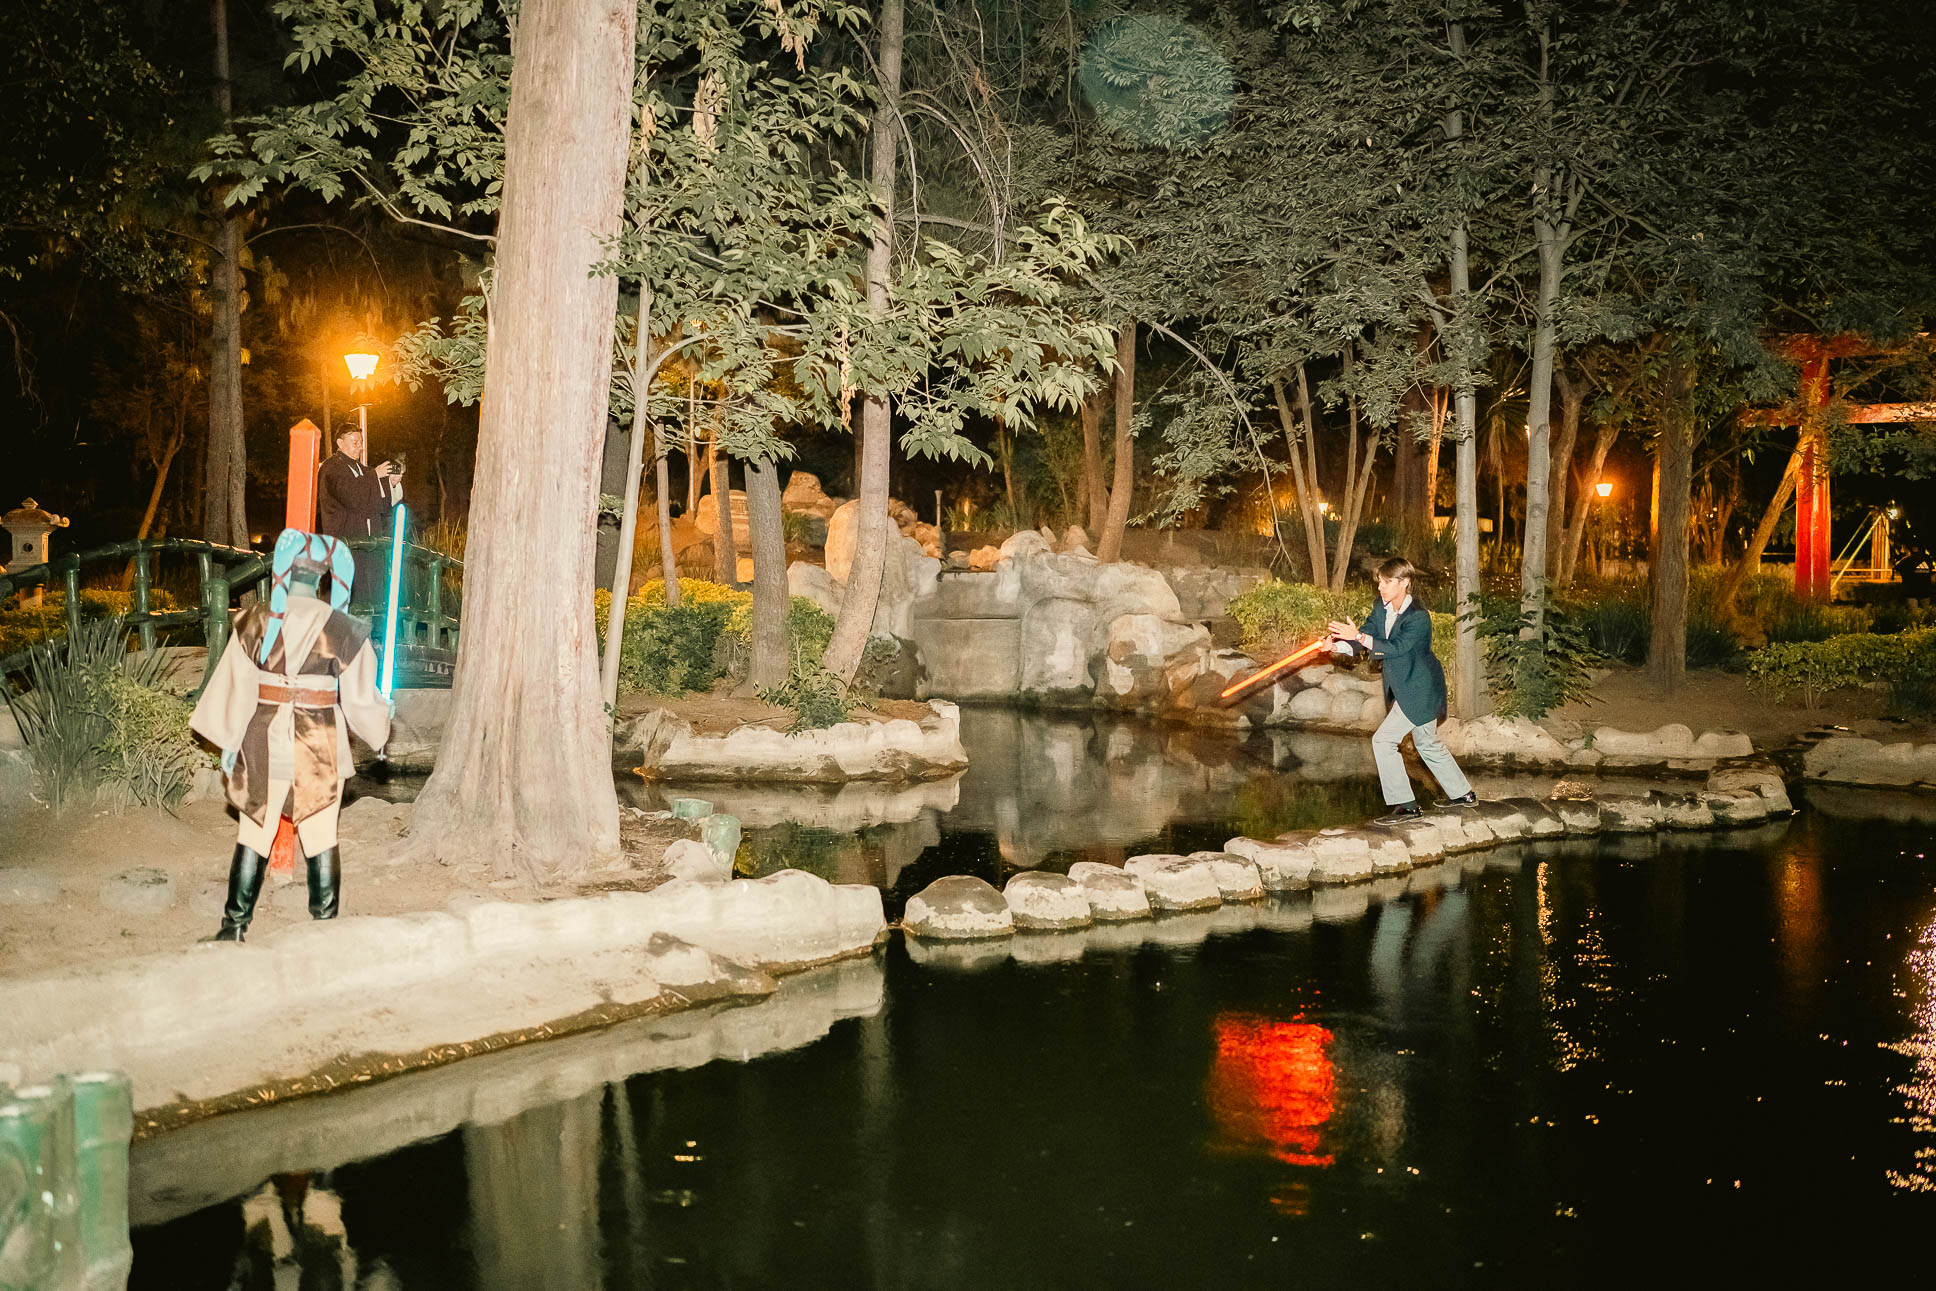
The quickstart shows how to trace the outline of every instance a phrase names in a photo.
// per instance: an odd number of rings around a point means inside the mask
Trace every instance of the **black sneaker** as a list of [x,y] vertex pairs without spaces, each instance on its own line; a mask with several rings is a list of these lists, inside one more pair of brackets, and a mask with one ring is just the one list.
[[1477,805],[1476,793],[1471,791],[1460,797],[1448,799],[1443,805],[1447,807],[1468,807]]
[[1421,817],[1423,812],[1415,801],[1394,806],[1384,815],[1374,820],[1375,824],[1394,824]]

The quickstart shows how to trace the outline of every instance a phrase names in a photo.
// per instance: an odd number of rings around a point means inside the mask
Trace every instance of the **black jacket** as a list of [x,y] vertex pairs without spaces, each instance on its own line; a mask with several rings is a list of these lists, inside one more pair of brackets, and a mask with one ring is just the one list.
[[387,536],[390,530],[392,505],[388,491],[374,470],[339,452],[324,461],[318,472],[317,531],[330,536],[347,539]]
[[1442,668],[1431,648],[1432,628],[1430,612],[1415,599],[1397,617],[1388,636],[1385,632],[1386,607],[1381,603],[1376,606],[1360,629],[1372,639],[1371,654],[1382,661],[1385,694],[1388,700],[1396,702],[1413,726],[1441,720],[1445,717],[1447,690]]

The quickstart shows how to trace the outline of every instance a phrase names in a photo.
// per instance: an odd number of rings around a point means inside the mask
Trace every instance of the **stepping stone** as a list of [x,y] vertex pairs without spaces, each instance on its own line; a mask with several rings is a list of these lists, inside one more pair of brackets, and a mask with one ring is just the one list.
[[1501,800],[1521,813],[1527,823],[1526,836],[1539,838],[1560,836],[1566,832],[1564,823],[1560,817],[1545,804],[1532,797],[1514,797]]
[[1225,846],[1225,852],[1245,858],[1256,866],[1262,884],[1268,891],[1287,891],[1307,887],[1315,859],[1308,847],[1279,840],[1270,842],[1241,837],[1229,840]]
[[1248,859],[1232,853],[1204,851],[1190,854],[1187,859],[1208,864],[1215,878],[1221,898],[1226,902],[1241,902],[1261,899],[1264,891],[1258,867]]
[[1371,877],[1374,871],[1370,842],[1362,830],[1321,830],[1308,844],[1316,859],[1311,876],[1313,884],[1351,882]]
[[1377,827],[1404,842],[1414,865],[1434,862],[1445,856],[1447,848],[1444,836],[1438,825],[1420,817],[1396,823]]
[[1553,798],[1547,800],[1545,805],[1561,820],[1565,834],[1573,836],[1591,836],[1600,833],[1603,826],[1602,811],[1599,803],[1591,798]]
[[1379,874],[1402,873],[1411,869],[1415,863],[1408,843],[1392,826],[1369,825],[1355,831],[1364,837],[1368,844],[1373,871]]
[[1629,833],[1650,832],[1661,827],[1665,818],[1662,805],[1652,794],[1613,794],[1601,796],[1598,800],[1603,831],[1611,833]]
[[1030,872],[1015,875],[1006,884],[1003,894],[1013,918],[1013,925],[1019,929],[1055,931],[1087,927],[1093,920],[1090,902],[1082,883],[1063,874]]
[[1215,874],[1207,864],[1172,854],[1155,854],[1129,858],[1123,869],[1142,880],[1152,909],[1158,911],[1187,911],[1213,908],[1221,904],[1222,898]]
[[1725,790],[1721,791],[1709,791],[1702,795],[1717,825],[1728,826],[1757,824],[1767,819],[1770,813],[1770,804],[1760,794],[1743,790]]
[[919,936],[943,940],[1006,937],[1014,931],[1013,915],[1001,892],[982,879],[957,875],[936,880],[908,901],[903,917],[903,927]]
[[135,867],[102,881],[98,897],[102,905],[127,913],[151,914],[166,910],[174,902],[174,882],[167,873],[154,867]]
[[1418,819],[1439,829],[1447,854],[1456,854],[1491,845],[1495,838],[1492,830],[1484,820],[1470,813],[1469,809],[1447,809],[1424,814]]
[[1117,867],[1096,862],[1078,862],[1070,867],[1069,877],[1082,886],[1093,918],[1099,921],[1122,921],[1144,919],[1151,917],[1151,906],[1141,880]]
[[17,904],[46,904],[56,900],[59,892],[58,880],[51,871],[30,867],[0,867],[0,905]]
[[1524,814],[1516,807],[1506,801],[1483,801],[1462,810],[1467,814],[1484,821],[1498,841],[1508,841],[1524,837],[1530,832],[1529,822]]
[[1790,814],[1793,808],[1780,774],[1770,765],[1762,763],[1716,768],[1708,775],[1707,788],[1711,791],[1743,791],[1755,793],[1766,801],[1771,814]]
[[1665,796],[1662,803],[1664,823],[1670,829],[1692,830],[1713,828],[1716,822],[1714,814],[1701,794]]

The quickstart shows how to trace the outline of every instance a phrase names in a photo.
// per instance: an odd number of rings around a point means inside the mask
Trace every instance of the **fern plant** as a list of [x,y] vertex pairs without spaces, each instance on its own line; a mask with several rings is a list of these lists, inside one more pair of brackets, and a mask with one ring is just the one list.
[[1485,651],[1488,684],[1498,715],[1536,720],[1568,702],[1591,698],[1588,670],[1602,659],[1589,643],[1587,632],[1555,603],[1548,589],[1542,588],[1538,614],[1514,597],[1485,597],[1460,616],[1474,621]]

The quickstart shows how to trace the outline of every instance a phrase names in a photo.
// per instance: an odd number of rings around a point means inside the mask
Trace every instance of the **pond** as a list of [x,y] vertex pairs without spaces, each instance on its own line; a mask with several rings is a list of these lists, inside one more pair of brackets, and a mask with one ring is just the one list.
[[[1521,1285],[1534,1279],[1845,1283],[1921,1275],[1936,1211],[1936,857],[1929,823],[1909,800],[1819,793],[1794,821],[1744,832],[1525,844],[1394,880],[1203,915],[937,952],[897,939],[876,956],[801,975],[764,1003],[657,1018],[177,1132],[135,1150],[135,1287],[273,1286],[300,1263],[319,1284],[377,1287],[1014,1287]],[[986,714],[967,732],[975,765],[951,801],[840,803],[817,863],[905,896],[936,876],[1221,841],[1241,816],[1361,819],[1377,793],[1349,752]]]

